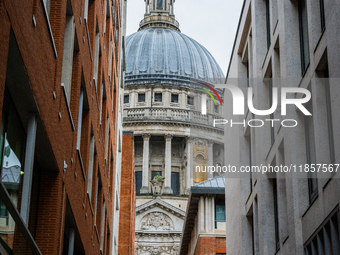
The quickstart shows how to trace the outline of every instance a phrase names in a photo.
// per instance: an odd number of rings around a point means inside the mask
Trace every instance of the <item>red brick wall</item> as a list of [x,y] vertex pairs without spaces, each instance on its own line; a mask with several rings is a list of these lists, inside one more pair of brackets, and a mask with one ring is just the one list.
[[226,253],[226,242],[225,237],[199,237],[196,247],[195,253],[193,254],[198,255],[216,255],[216,253]]
[[[42,254],[53,255],[61,254],[63,248],[66,200],[69,200],[75,222],[86,254],[100,255],[100,240],[96,235],[94,217],[86,191],[87,179],[83,177],[83,170],[87,178],[91,125],[94,133],[97,155],[93,178],[93,184],[96,180],[98,170],[102,183],[102,189],[98,200],[100,213],[102,201],[105,200],[107,211],[106,222],[109,227],[104,233],[113,233],[112,222],[114,196],[113,182],[114,174],[107,174],[114,166],[115,159],[105,162],[105,126],[106,118],[102,119],[102,128],[99,121],[101,87],[98,83],[96,95],[93,80],[93,67],[94,63],[91,58],[84,17],[84,0],[70,0],[74,17],[77,39],[79,46],[79,52],[74,56],[70,105],[74,127],[73,131],[64,94],[61,85],[66,9],[67,0],[51,0],[51,4],[49,20],[57,53],[56,58],[44,12],[43,1],[39,0],[0,0],[0,119],[1,119],[5,86],[9,39],[11,28],[16,39],[38,110],[48,137],[47,143],[51,145],[54,157],[50,161],[55,161],[59,170],[52,172],[43,165],[39,165],[41,172],[40,178],[32,181],[38,193],[32,197],[31,209],[33,222],[29,227]],[[118,96],[114,91],[120,89],[118,81],[118,73],[114,72],[110,82],[108,75],[109,64],[107,38],[105,31],[113,34],[112,13],[106,24],[108,30],[104,31],[104,19],[102,11],[101,1],[88,0],[91,6],[88,17],[88,25],[91,43],[92,56],[94,59],[94,50],[95,20],[98,20],[102,56],[99,61],[102,69],[98,71],[100,79],[103,70],[107,98],[103,105],[103,112],[109,113],[110,127],[109,147],[115,156],[116,144],[116,123]],[[85,118],[80,149],[84,170],[82,168],[76,147],[78,118],[78,110],[81,81],[81,73],[83,73],[89,107],[89,111]],[[110,8],[115,1],[116,8],[115,13],[120,19],[119,6],[119,0],[114,0],[108,0]],[[104,255],[112,246],[112,238],[103,238],[106,240]],[[119,62],[114,58],[111,70],[118,70]],[[68,167],[64,172],[64,160]],[[14,242],[23,239],[14,237]],[[37,25],[33,26],[33,15]],[[100,224],[96,224],[100,235]],[[97,217],[102,217],[98,212]],[[17,247],[22,246],[18,242]],[[119,44],[113,46],[119,47]]]
[[135,218],[136,214],[135,185],[134,160],[134,139],[132,134],[123,134],[123,144],[122,148],[123,154],[122,162],[121,183],[120,213],[119,226],[118,254],[131,255],[135,255]]

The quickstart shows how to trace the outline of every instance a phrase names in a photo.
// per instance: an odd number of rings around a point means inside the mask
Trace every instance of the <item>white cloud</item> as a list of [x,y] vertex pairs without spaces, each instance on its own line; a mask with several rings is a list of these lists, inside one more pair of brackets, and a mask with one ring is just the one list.
[[[198,0],[177,0],[174,7],[176,18],[179,22],[181,31],[201,44],[209,50],[221,67],[224,73],[226,73],[228,66],[231,54],[237,27],[241,10],[243,4],[243,0],[212,0],[208,1]],[[145,4],[143,0],[128,0],[127,19],[127,35],[131,34],[137,31],[139,26],[139,22],[144,18]]]

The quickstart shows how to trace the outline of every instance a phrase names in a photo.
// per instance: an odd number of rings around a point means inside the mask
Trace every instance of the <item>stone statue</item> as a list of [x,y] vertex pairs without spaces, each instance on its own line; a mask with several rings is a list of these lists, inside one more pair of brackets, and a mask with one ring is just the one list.
[[152,186],[153,194],[156,195],[161,195],[163,190],[164,181],[165,177],[160,176],[158,172],[157,171],[157,175],[155,176],[151,182]]

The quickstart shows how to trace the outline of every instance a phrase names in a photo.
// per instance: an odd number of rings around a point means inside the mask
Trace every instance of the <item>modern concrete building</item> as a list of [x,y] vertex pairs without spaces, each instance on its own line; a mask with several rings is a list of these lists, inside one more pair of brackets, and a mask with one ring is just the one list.
[[125,1],[111,0],[48,0],[34,1],[1,0],[0,5],[0,115],[1,122],[0,135],[0,162],[1,167],[0,196],[0,254],[94,254],[100,255],[118,254],[119,207],[121,186],[120,175],[122,148],[122,90],[124,69],[121,64],[125,17]]
[[[222,115],[222,108],[218,98],[215,102],[200,88],[211,89],[206,86],[212,87],[224,76],[219,66],[209,52],[199,43],[180,32],[179,25],[174,16],[174,0],[145,0],[146,10],[144,18],[140,23],[139,31],[127,37],[126,42],[126,66],[124,94],[124,108],[123,121],[124,131],[133,131],[135,138],[135,167],[137,196],[136,201],[136,254],[178,254],[178,251],[189,191],[191,186],[209,178],[207,172],[198,172],[193,175],[193,169],[197,166],[204,166],[223,165],[223,127],[213,127],[213,119],[218,118]],[[163,195],[155,200],[152,194],[152,186],[150,182],[158,174],[165,177]],[[208,112],[204,116],[201,111],[202,108]]]
[[[225,125],[225,157],[229,164],[238,168],[242,166],[290,166],[303,167],[302,173],[285,173],[279,172],[272,174],[248,173],[248,178],[230,178],[226,174],[226,215],[227,227],[226,238],[227,254],[262,254],[340,254],[339,233],[339,207],[340,173],[331,172],[331,164],[340,162],[339,130],[340,118],[339,110],[340,46],[340,24],[339,20],[340,6],[335,1],[325,0],[293,0],[289,1],[267,0],[245,0],[239,24],[227,77],[227,83],[236,85],[246,94],[248,87],[253,89],[252,97],[255,109],[265,110],[271,108],[276,87],[302,88],[311,91],[312,99],[304,105],[313,116],[305,116],[299,108],[288,104],[286,116],[280,113],[280,107],[272,115],[262,116],[255,116],[247,108],[244,115],[232,115],[231,94],[227,89],[225,95],[225,102],[231,102],[225,106],[225,118],[246,124],[233,126]],[[273,125],[267,123],[262,127],[249,127],[248,122],[251,118],[263,121],[267,119],[280,119]],[[309,164],[309,168],[313,169],[312,164],[324,164],[327,173],[304,171],[305,164]],[[297,127],[285,127],[280,122],[285,119],[292,119],[297,122]],[[302,93],[292,93],[289,98],[298,99],[302,97]],[[274,78],[269,81],[264,78]]]
[[203,254],[216,255],[226,255],[226,232],[225,209],[225,183],[224,176],[219,176],[195,185],[191,189],[188,201],[185,220],[182,235],[179,255],[199,255]]

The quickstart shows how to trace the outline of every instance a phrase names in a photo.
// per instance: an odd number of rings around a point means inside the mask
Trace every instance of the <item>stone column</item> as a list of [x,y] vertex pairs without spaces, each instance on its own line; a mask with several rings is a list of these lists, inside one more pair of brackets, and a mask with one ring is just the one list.
[[[208,167],[213,166],[213,144],[214,144],[213,140],[208,140]],[[208,179],[214,178],[213,177],[213,173],[209,171],[208,174]]]
[[211,220],[212,214],[211,209],[212,211],[211,204],[211,196],[206,196],[205,199],[205,226],[206,232],[211,232],[212,228],[211,227]]
[[198,211],[198,222],[199,220],[198,228],[199,228],[198,232],[200,233],[205,232],[205,216],[206,218],[205,209],[205,199],[203,195],[199,198]]
[[138,99],[138,95],[137,91],[133,89],[133,90],[130,91],[130,97],[129,101],[130,100],[129,102],[130,108],[134,108],[136,107],[136,103]]
[[153,99],[152,90],[151,88],[147,88],[145,94],[145,99],[147,106],[147,107],[151,107],[151,103],[152,105],[151,100]]
[[172,194],[173,192],[171,188],[171,142],[173,135],[169,134],[165,135],[166,144],[165,149],[165,181],[164,194]]
[[181,90],[180,93],[180,100],[179,98],[180,102],[179,100],[180,104],[180,107],[184,109],[186,108],[186,105],[187,101],[186,103],[187,98],[186,93],[184,90]]
[[142,176],[143,174],[142,181],[142,187],[140,191],[140,193],[149,193],[149,143],[151,135],[149,134],[144,134],[142,135],[143,139],[143,163]]
[[193,140],[192,137],[186,137],[187,144],[186,147],[187,160],[186,179],[186,189],[185,194],[188,195],[190,194],[190,189],[193,184],[193,149],[192,144]]

